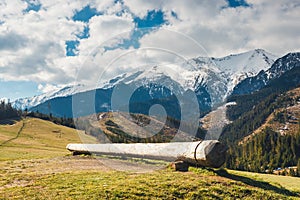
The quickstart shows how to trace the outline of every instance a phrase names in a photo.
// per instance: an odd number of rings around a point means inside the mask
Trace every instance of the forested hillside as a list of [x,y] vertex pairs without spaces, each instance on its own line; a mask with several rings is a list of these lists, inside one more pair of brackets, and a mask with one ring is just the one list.
[[235,146],[230,147],[228,159],[226,163],[226,167],[233,169],[245,170],[247,171],[260,172],[272,173],[274,169],[283,168],[281,169],[287,168],[293,166],[297,166],[297,170],[295,169],[289,169],[289,174],[293,176],[300,176],[300,131],[299,131],[293,135],[282,135],[271,128],[267,127],[248,141],[242,144]]
[[229,145],[229,151],[226,163],[226,167],[233,169],[245,170],[249,171],[274,173],[276,169],[284,169],[281,174],[289,174],[295,176],[300,176],[300,100],[300,70],[299,53],[289,54],[279,59],[265,72],[263,71],[256,76],[247,79],[237,86],[238,92],[233,92],[233,95],[228,98],[228,102],[236,102],[228,107],[226,115],[233,122],[224,127],[220,140]]
[[[228,144],[229,148],[229,155],[226,163],[226,167],[234,169],[244,170],[258,172],[268,172],[272,173],[274,169],[283,168],[299,165],[300,170],[300,135],[299,126],[300,112],[298,112],[300,105],[300,88],[289,90],[299,86],[300,80],[300,68],[294,68],[279,78],[272,81],[268,86],[257,92],[245,95],[238,95],[230,97],[228,101],[234,101],[238,105],[229,107],[226,115],[234,122],[224,128],[221,138],[222,141]],[[300,172],[295,169],[289,169],[287,173],[291,175],[300,175]]]

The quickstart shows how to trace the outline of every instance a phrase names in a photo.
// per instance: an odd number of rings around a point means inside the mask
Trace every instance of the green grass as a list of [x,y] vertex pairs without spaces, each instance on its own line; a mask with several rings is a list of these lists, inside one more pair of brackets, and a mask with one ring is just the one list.
[[[88,137],[91,143],[96,142],[94,138],[82,134],[78,135],[76,130],[61,126],[42,120],[29,118],[24,121],[24,128],[16,139],[16,134],[22,125],[21,121],[12,126],[8,125],[0,125],[0,199],[252,199],[300,199],[300,179],[296,178],[235,171],[216,170],[197,168],[190,168],[189,172],[174,172],[168,167],[148,173],[139,173],[127,171],[114,171],[103,162],[109,158],[79,156],[73,157],[65,148],[68,143],[81,142],[80,137]],[[114,159],[121,164],[125,162],[137,163],[142,166],[146,164],[155,166],[158,163],[147,160],[132,159],[126,160]]]
[[239,175],[243,176],[247,176],[247,177],[265,181],[270,183],[276,186],[283,187],[287,189],[292,191],[296,191],[300,192],[300,179],[299,177],[283,176],[268,174],[253,173],[251,172],[239,171],[229,170],[230,173]]
[[[242,181],[232,179],[221,176],[214,172],[202,169],[201,171],[193,170],[187,173],[175,172],[167,169],[149,173],[139,174],[126,172],[108,171],[72,171],[59,173],[43,174],[36,175],[31,173],[22,174],[22,170],[1,178],[6,180],[1,180],[6,186],[0,190],[0,197],[8,199],[17,199],[21,198],[30,199],[118,199],[183,199],[277,199],[283,199],[296,198],[296,194],[284,189],[270,186],[266,183],[254,180],[247,184]],[[267,188],[260,188],[265,186]]]
[[[6,152],[0,154],[0,161],[23,159],[41,158],[61,156],[65,155],[69,153],[66,149],[66,145],[69,143],[81,143],[81,138],[84,138],[84,142],[90,141],[91,143],[95,143],[96,139],[92,137],[77,131],[77,130],[55,124],[51,122],[38,119],[34,118],[27,118],[27,119],[20,121],[13,125],[0,125],[0,148],[1,152]],[[24,123],[24,127],[17,138],[17,134]]]

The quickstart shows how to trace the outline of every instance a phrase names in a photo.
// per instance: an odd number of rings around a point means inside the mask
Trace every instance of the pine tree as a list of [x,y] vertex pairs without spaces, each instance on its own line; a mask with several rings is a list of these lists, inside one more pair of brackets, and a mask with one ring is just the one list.
[[4,101],[0,101],[0,120],[7,119],[9,119],[19,117],[21,116],[21,111],[19,111],[16,109],[12,107],[11,103],[5,103]]

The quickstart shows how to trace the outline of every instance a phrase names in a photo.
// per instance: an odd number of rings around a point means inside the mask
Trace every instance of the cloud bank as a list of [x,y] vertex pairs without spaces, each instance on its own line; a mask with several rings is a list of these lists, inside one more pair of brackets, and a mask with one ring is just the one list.
[[87,1],[75,0],[52,0],[0,0],[0,80],[30,80],[40,84],[40,90],[46,90],[78,82],[88,83],[100,81],[130,70],[151,64],[173,64],[182,60],[198,56],[210,56],[219,57],[256,48],[261,48],[278,55],[283,55],[289,52],[300,50],[300,3],[296,0],[287,1],[281,0],[276,1],[266,0],[231,1],[219,0],[189,0],[185,1],[177,0],[158,1],[136,0],[91,0]]

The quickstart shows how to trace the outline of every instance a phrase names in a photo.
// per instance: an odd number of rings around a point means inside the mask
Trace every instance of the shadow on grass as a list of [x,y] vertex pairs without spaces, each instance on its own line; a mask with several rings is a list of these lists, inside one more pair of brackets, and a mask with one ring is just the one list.
[[290,196],[299,197],[300,195],[300,194],[296,192],[290,191],[282,187],[278,187],[271,184],[267,182],[255,180],[247,177],[229,173],[225,170],[223,169],[219,169],[221,170],[214,170],[214,171],[217,175],[231,179],[237,181],[242,182],[247,185],[260,188],[264,190],[267,190],[272,191],[279,194]]
[[22,119],[20,117],[16,117],[18,118],[6,119],[0,120],[0,125],[12,125],[16,123]]

